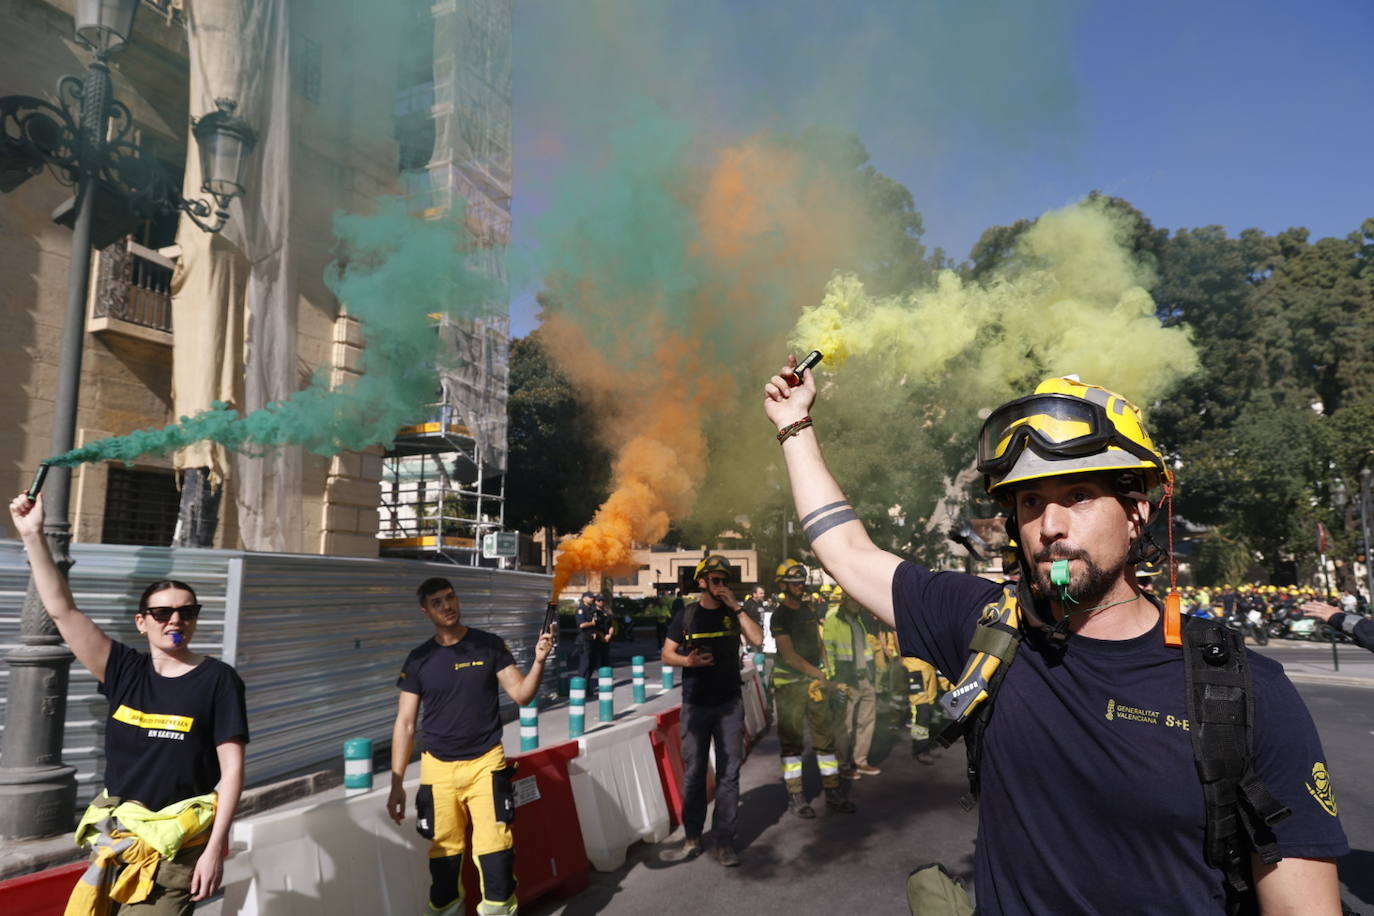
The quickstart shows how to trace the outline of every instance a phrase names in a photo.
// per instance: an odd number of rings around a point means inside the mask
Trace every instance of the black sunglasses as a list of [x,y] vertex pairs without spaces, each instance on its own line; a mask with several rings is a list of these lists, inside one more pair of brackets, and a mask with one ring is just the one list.
[[179,613],[182,620],[187,621],[196,620],[202,608],[201,604],[196,603],[175,607],[153,607],[143,608],[139,613],[151,617],[159,623],[167,623],[171,618],[173,613]]

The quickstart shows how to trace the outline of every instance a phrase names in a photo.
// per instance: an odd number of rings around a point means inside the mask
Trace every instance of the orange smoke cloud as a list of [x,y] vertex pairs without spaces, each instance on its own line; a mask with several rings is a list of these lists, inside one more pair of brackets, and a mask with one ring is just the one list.
[[690,341],[670,334],[659,346],[651,363],[627,374],[602,356],[578,346],[582,333],[555,317],[545,325],[555,356],[569,348],[578,352],[577,368],[570,372],[580,389],[598,393],[614,413],[602,418],[607,432],[625,443],[617,448],[612,471],[613,492],[580,534],[562,540],[556,564],[553,593],[556,599],[575,572],[625,573],[637,567],[633,559],[634,545],[654,543],[664,538],[673,519],[685,516],[705,475],[708,448],[702,430],[708,408],[727,393],[719,381],[691,370],[698,364],[698,349]]
[[[758,137],[716,153],[707,169],[685,169],[673,177],[671,193],[689,214],[695,231],[683,240],[674,281],[687,274],[692,282],[673,289],[641,288],[626,302],[624,275],[632,266],[620,252],[606,253],[578,277],[550,278],[550,287],[562,307],[546,316],[540,335],[554,360],[593,409],[614,453],[612,493],[583,531],[560,542],[553,588],[556,599],[576,572],[628,573],[635,568],[633,549],[662,540],[672,522],[689,514],[708,471],[707,418],[732,410],[737,391],[754,391],[762,369],[776,366],[787,335],[803,305],[815,303],[835,267],[854,264],[861,206],[834,171],[810,164],[801,153]],[[578,238],[564,242],[573,251],[586,251]]]

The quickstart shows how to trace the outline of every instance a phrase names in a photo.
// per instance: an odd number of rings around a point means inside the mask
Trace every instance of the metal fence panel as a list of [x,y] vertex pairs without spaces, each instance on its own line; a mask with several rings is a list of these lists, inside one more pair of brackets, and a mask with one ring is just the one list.
[[[389,740],[397,702],[396,678],[406,654],[434,634],[432,626],[420,612],[414,588],[428,576],[445,576],[459,594],[463,622],[505,638],[522,670],[529,666],[550,583],[547,576],[397,559],[364,560],[292,555],[245,554],[236,665],[247,686],[250,729],[249,770],[253,782],[268,781],[339,758],[343,739],[357,737]],[[503,714],[514,717],[514,706],[503,694]],[[546,670],[546,685],[556,675]]]
[[[505,638],[522,670],[529,666],[550,583],[548,576],[398,559],[360,559],[211,550],[76,544],[71,579],[77,604],[113,637],[141,649],[143,641],[131,622],[137,599],[146,584],[162,577],[187,581],[205,606],[195,641],[196,649],[232,662],[245,680],[251,737],[247,757],[247,781],[253,786],[297,772],[337,764],[345,738],[389,739],[396,701],[395,679],[406,653],[433,633],[419,610],[414,588],[429,575],[449,577],[460,597],[464,622]],[[103,767],[103,735],[107,706],[89,672],[73,664],[63,759],[78,768],[78,801],[84,804],[99,790]],[[7,653],[19,644],[19,618],[29,573],[18,541],[0,541],[0,652]],[[0,664],[0,723],[7,696],[8,667]],[[548,666],[543,688],[555,686],[556,667]],[[514,707],[503,694],[503,716],[514,717]]]

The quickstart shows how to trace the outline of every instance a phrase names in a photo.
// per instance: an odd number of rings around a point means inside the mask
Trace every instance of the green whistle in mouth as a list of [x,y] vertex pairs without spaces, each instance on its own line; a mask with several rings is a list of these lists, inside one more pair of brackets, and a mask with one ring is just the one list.
[[1069,585],[1070,580],[1069,561],[1061,559],[1052,562],[1050,572],[1050,580],[1052,585],[1062,587]]

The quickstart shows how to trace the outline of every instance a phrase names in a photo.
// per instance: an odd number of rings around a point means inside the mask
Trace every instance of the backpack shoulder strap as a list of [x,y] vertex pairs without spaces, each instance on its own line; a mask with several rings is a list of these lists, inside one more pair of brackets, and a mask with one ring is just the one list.
[[693,638],[695,621],[696,614],[700,607],[699,602],[693,601],[684,606],[682,613],[682,619],[684,639],[683,646],[690,650],[694,644]]
[[1250,851],[1254,851],[1267,864],[1281,859],[1271,827],[1291,813],[1269,791],[1253,769],[1253,688],[1242,635],[1216,620],[1187,616],[1183,629],[1186,702],[1195,762],[1203,788],[1206,807],[1205,853],[1208,864],[1225,872],[1231,898],[1251,892]]
[[956,685],[937,701],[951,720],[936,737],[941,746],[948,747],[963,736],[966,748],[969,793],[960,800],[966,810],[972,808],[978,795],[982,735],[992,710],[994,698],[1019,647],[1022,636],[1017,585],[1005,582],[1000,600],[986,605],[970,642],[970,656]]

